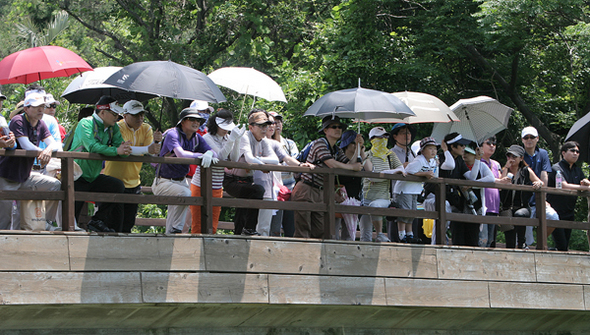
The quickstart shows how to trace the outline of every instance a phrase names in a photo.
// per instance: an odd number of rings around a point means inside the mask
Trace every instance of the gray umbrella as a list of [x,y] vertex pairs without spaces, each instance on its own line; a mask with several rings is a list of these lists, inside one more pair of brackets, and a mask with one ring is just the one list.
[[380,91],[358,87],[359,88],[348,89],[331,92],[323,96],[319,99],[305,112],[304,116],[315,116],[322,117],[328,115],[336,115],[342,118],[351,118],[361,120],[383,118],[403,118],[409,116],[415,116],[411,109],[398,98],[391,94]]
[[104,83],[125,89],[132,92],[151,94],[164,97],[187,100],[202,100],[214,103],[226,101],[225,97],[213,81],[203,73],[194,69],[169,61],[147,61],[130,64],[118,71],[108,78]]
[[589,144],[590,140],[590,112],[583,117],[574,123],[570,129],[564,141],[574,141],[578,142],[580,151],[579,160],[589,162],[590,160],[590,148]]
[[72,80],[61,96],[71,103],[94,104],[104,95],[108,95],[112,97],[122,104],[132,99],[142,101],[157,97],[157,95],[151,94],[131,92],[116,86],[104,84],[105,80],[118,71],[122,69],[121,67],[98,67],[92,71],[84,72],[79,76]]

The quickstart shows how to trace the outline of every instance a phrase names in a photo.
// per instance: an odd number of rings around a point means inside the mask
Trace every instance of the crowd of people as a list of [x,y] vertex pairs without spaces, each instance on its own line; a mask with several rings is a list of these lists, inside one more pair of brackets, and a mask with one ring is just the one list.
[[[8,122],[0,115],[0,148],[33,150],[39,152],[36,158],[0,156],[0,190],[60,190],[59,161],[52,164],[52,152],[63,150],[97,153],[108,156],[151,155],[200,159],[200,165],[176,164],[156,164],[152,190],[155,195],[193,197],[201,196],[201,168],[212,168],[212,195],[220,199],[224,193],[236,198],[274,201],[285,200],[318,203],[324,203],[324,175],[312,171],[316,167],[420,176],[427,182],[346,176],[336,176],[340,201],[352,197],[362,206],[416,210],[421,203],[426,210],[435,210],[435,191],[430,179],[438,177],[505,184],[531,185],[531,192],[446,185],[446,211],[492,216],[536,217],[536,198],[532,190],[545,186],[577,190],[590,190],[590,183],[577,162],[580,148],[577,142],[565,142],[561,149],[561,159],[552,166],[546,150],[538,147],[539,135],[534,127],[525,127],[521,133],[521,143],[508,147],[504,165],[493,159],[497,143],[494,135],[479,143],[466,139],[460,133],[449,133],[440,143],[432,137],[417,139],[414,125],[397,123],[389,131],[379,125],[371,129],[367,137],[370,147],[366,149],[364,136],[350,129],[335,115],[325,116],[318,131],[321,136],[310,143],[302,159],[295,141],[284,137],[282,115],[255,108],[249,113],[247,126],[236,125],[233,113],[224,109],[213,110],[206,102],[196,100],[180,112],[178,124],[163,133],[152,129],[144,120],[146,111],[141,102],[132,100],[121,105],[111,97],[103,95],[94,107],[81,109],[78,121],[67,134],[54,115],[59,102],[38,85],[32,85],[26,91],[24,99],[10,115]],[[322,238],[324,233],[324,212],[236,208],[234,218],[234,234],[314,238]],[[140,162],[76,160],[75,191],[137,194],[141,193]],[[428,235],[421,234],[422,226],[414,217],[385,218],[379,215],[361,215],[354,230],[337,219],[337,238],[364,241],[414,243],[428,243]],[[1,200],[0,205],[0,229],[56,230],[62,225],[58,201],[21,201]],[[495,247],[498,227],[504,232],[507,248],[526,248],[534,242],[532,227],[483,224],[475,222],[448,222],[452,245]],[[85,227],[90,231],[131,233],[139,207],[135,204],[109,203],[102,202]],[[202,232],[200,206],[168,205],[165,233]],[[546,217],[551,220],[573,220],[577,197],[551,194],[546,198]],[[225,169],[215,165],[220,160],[258,164],[279,164],[309,167],[311,171],[300,174],[241,169]],[[552,232],[557,250],[568,250],[571,229],[556,228]],[[221,208],[213,207],[213,235],[217,230]],[[76,201],[75,216],[78,221],[83,203]],[[0,109],[6,97],[0,94]],[[44,214],[36,220],[32,212]]]

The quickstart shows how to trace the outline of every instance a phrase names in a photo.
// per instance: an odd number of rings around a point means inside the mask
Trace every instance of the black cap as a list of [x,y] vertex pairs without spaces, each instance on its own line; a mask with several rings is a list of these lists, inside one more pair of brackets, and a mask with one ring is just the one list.
[[199,119],[201,119],[201,125],[204,121],[205,123],[205,118],[200,114],[198,109],[194,108],[186,108],[181,111],[181,112],[179,116],[179,120],[177,124],[177,127],[185,118],[192,117]]

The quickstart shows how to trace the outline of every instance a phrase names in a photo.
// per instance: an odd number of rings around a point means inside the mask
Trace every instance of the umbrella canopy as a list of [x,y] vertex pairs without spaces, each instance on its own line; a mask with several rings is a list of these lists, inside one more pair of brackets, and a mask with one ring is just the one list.
[[455,114],[442,100],[432,95],[419,92],[410,92],[407,91],[391,93],[398,98],[408,106],[415,114],[415,116],[408,116],[401,120],[393,118],[373,119],[365,120],[366,122],[375,123],[405,123],[409,124],[422,123],[436,123],[445,122],[443,123],[454,121],[458,122],[459,118]]
[[191,100],[202,100],[214,103],[226,101],[225,97],[212,80],[203,73],[194,69],[169,61],[148,61],[142,62],[134,63],[124,67],[105,80],[104,84],[112,85],[131,92],[142,93],[178,99]]
[[104,84],[105,80],[118,71],[122,69],[121,67],[100,67],[90,71],[86,72],[77,77],[70,83],[61,96],[71,103],[94,104],[104,95],[109,95],[121,103],[134,99],[135,100],[144,101],[155,97],[158,95],[151,94],[131,92],[112,85]]
[[58,77],[66,77],[76,73],[93,70],[91,66],[79,56],[70,50],[57,46],[43,46],[33,48],[25,49],[9,55],[0,61],[0,85],[16,83],[27,84],[43,79]]
[[570,129],[564,141],[575,141],[579,143],[580,149],[579,160],[589,162],[590,158],[590,112],[574,123],[574,125]]
[[413,111],[398,98],[388,93],[380,91],[357,87],[359,88],[348,89],[331,92],[323,96],[314,103],[304,114],[306,116],[315,116],[322,117],[328,115],[336,115],[342,118],[352,118],[360,120],[376,119],[381,118],[402,118],[415,115]]
[[212,72],[208,76],[215,84],[226,87],[241,94],[250,95],[262,98],[269,101],[278,101],[287,102],[281,87],[269,76],[253,68],[237,67],[225,67]]
[[452,132],[456,132],[460,134],[465,138],[475,141],[479,143],[503,130],[507,127],[510,116],[513,109],[502,104],[493,98],[485,96],[481,96],[473,98],[467,99],[462,99],[453,104],[450,108],[457,116],[461,120],[460,122],[440,123],[435,124],[433,129],[432,136],[438,141],[442,141],[444,136]]

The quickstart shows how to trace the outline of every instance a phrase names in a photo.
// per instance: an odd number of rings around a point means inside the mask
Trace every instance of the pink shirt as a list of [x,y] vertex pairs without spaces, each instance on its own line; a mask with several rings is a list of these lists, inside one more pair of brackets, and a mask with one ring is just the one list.
[[[499,214],[500,198],[500,194],[499,189],[493,188],[485,188],[485,204],[487,208],[487,213],[494,213]],[[483,158],[480,160],[487,165],[496,179],[500,178],[500,172],[501,168],[499,163],[491,158],[489,163]]]

